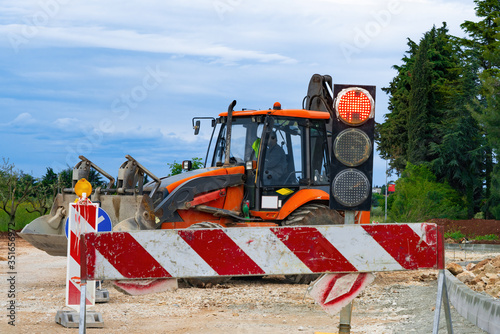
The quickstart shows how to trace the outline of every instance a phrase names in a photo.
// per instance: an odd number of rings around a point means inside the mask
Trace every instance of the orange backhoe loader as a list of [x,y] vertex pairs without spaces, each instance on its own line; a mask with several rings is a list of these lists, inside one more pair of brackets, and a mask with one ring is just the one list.
[[[197,135],[201,125],[213,127],[212,136],[206,157],[205,168],[192,170],[190,161],[183,161],[184,173],[159,179],[129,155],[120,168],[116,185],[113,177],[85,158],[75,166],[73,173],[74,184],[83,177],[87,177],[92,167],[109,179],[107,187],[95,189],[91,197],[92,202],[98,202],[109,216],[114,230],[168,229],[226,227],[344,224],[344,210],[332,210],[329,203],[334,179],[331,168],[335,147],[338,143],[334,121],[344,117],[336,108],[331,77],[315,74],[310,81],[308,93],[304,99],[302,109],[282,109],[280,104],[276,103],[269,110],[246,110],[234,111],[235,101],[230,104],[227,112],[220,113],[217,118],[202,117],[193,119],[194,130]],[[66,189],[56,197],[50,214],[36,219],[24,228],[20,235],[35,246],[53,255],[66,255],[65,225],[68,204],[76,199],[72,189]],[[339,159],[367,159],[366,155],[373,155],[372,143],[351,136],[352,131],[347,134],[347,146],[335,156]],[[371,179],[358,200],[354,191],[344,200],[337,198],[346,208],[358,211],[357,222],[369,222],[369,209],[361,212],[359,202],[371,200]],[[354,108],[349,116],[359,120],[356,100],[369,93],[353,85],[351,88]],[[373,104],[368,114],[362,117],[373,119]],[[145,175],[150,175],[152,181],[144,184]],[[357,183],[351,188],[361,189]]]

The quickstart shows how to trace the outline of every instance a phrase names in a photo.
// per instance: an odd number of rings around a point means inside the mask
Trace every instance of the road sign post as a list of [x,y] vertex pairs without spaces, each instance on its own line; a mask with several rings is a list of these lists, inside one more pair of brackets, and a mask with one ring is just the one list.
[[[66,306],[74,310],[59,310],[56,314],[56,323],[60,324],[65,327],[86,327],[87,318],[86,305],[95,305],[95,281],[88,281],[81,276],[81,239],[84,233],[91,233],[97,231],[98,219],[98,212],[99,208],[98,204],[92,203],[85,197],[69,205],[68,236],[67,270],[66,283]],[[98,328],[103,327],[103,323],[101,314],[97,312],[93,312],[89,318],[89,326]]]
[[[339,333],[350,333],[351,326],[352,310],[353,305],[351,301],[350,303],[341,309],[340,314],[339,329]],[[344,224],[348,225],[356,223],[355,222],[355,211],[345,211],[344,216]]]

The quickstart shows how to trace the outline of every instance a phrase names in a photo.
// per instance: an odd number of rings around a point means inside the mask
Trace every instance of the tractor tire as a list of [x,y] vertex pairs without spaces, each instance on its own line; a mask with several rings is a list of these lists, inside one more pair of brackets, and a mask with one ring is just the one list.
[[[227,283],[232,277],[222,277],[200,277],[186,278],[182,280],[187,284],[192,287],[201,288],[209,288],[221,284]],[[187,228],[189,229],[214,228],[222,228],[222,226],[218,224],[210,222],[202,222],[200,223],[196,223]]]
[[[328,206],[320,204],[306,204],[290,214],[286,220],[282,222],[282,226],[304,226],[325,225],[344,224],[344,217],[339,214],[337,210],[331,210]],[[286,281],[296,284],[308,284],[318,278],[321,274],[301,274],[299,275],[285,275]]]

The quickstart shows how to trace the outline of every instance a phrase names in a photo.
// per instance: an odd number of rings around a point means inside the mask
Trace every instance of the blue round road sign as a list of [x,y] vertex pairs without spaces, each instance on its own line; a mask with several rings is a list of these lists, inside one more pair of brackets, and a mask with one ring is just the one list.
[[[112,224],[111,220],[109,216],[103,209],[99,207],[98,210],[98,219],[97,232],[107,232],[112,231]],[[66,219],[65,226],[65,231],[66,237],[68,237],[69,217]]]

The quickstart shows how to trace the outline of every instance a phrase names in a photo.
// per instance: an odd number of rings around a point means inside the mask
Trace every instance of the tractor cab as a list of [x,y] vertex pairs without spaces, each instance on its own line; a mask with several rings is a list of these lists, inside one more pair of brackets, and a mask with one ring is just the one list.
[[[323,112],[295,109],[282,109],[277,102],[272,110],[247,110],[222,113],[213,123],[215,127],[213,136],[207,155],[206,167],[225,167],[244,166],[246,175],[245,193],[244,198],[248,203],[251,211],[279,211],[292,196],[302,189],[321,189],[328,194],[329,180],[329,163],[326,124],[330,118],[330,114]],[[225,157],[229,151],[229,158]]]

